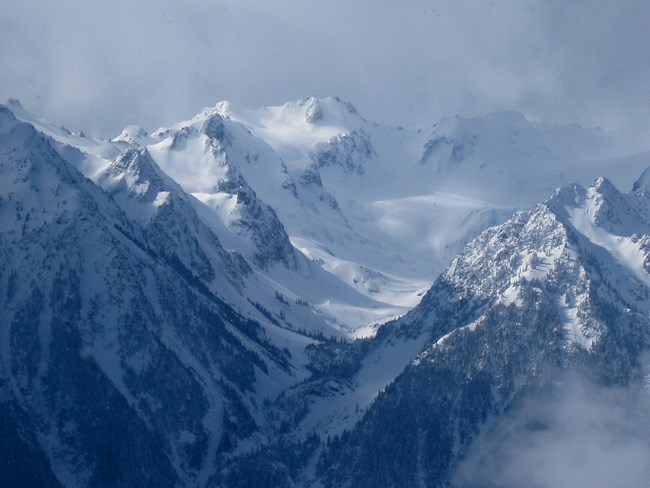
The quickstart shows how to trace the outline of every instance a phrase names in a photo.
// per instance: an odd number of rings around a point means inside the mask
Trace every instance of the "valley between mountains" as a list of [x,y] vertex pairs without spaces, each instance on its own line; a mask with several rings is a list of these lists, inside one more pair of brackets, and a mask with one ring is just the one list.
[[111,140],[69,130],[31,114],[13,99],[0,107],[0,484],[7,486],[390,487],[510,486],[506,482],[467,477],[464,470],[485,437],[501,431],[511,414],[577,373],[598,388],[630,388],[645,384],[650,325],[650,137],[534,122],[512,111],[471,118],[447,117],[423,129],[383,126],[367,120],[351,104],[335,97],[311,98],[249,111],[222,101],[181,122],[151,131],[131,125]]

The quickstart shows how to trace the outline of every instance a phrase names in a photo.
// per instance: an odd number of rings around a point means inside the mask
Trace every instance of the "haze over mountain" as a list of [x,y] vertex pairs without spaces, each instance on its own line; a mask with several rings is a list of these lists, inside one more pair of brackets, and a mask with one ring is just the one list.
[[352,101],[369,119],[386,124],[421,127],[445,115],[481,116],[503,109],[521,111],[530,119],[559,123],[577,122],[587,127],[650,129],[650,101],[647,85],[650,69],[645,61],[650,37],[646,20],[650,15],[650,7],[645,0],[574,2],[539,0],[494,0],[486,3],[469,0],[414,0],[400,3],[370,0],[316,2],[308,0],[226,0],[184,3],[162,0],[97,2],[4,0],[0,29],[0,64],[8,75],[0,78],[0,100],[16,96],[35,112],[72,129],[106,137],[128,123],[150,126],[171,123],[223,98],[245,107],[276,105],[311,94],[324,97],[333,93]]

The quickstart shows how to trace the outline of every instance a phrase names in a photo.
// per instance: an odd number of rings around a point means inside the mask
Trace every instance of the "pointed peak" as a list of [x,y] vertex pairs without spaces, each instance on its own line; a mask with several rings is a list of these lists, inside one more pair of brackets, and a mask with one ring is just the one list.
[[146,149],[129,147],[110,165],[98,179],[99,185],[110,193],[125,191],[135,195],[139,198],[154,198],[159,192],[168,190],[170,185]]
[[333,112],[337,112],[339,113],[346,112],[351,115],[360,116],[359,112],[353,104],[337,96],[330,96],[322,98],[314,96],[310,96],[298,102],[299,105],[304,105],[309,107],[313,106],[324,107]]
[[548,207],[555,211],[558,211],[560,207],[574,207],[583,203],[586,195],[586,189],[582,186],[576,183],[571,183],[562,186],[556,189],[553,194],[552,197],[545,202]]
[[635,182],[634,182],[632,190],[634,192],[642,194],[650,194],[650,166],[643,171],[643,172]]
[[125,127],[119,135],[111,140],[111,142],[125,142],[131,144],[140,144],[142,140],[146,139],[148,135],[147,131],[143,128],[137,125],[130,125]]
[[225,132],[226,124],[232,121],[239,122],[239,117],[233,110],[231,104],[227,101],[222,101],[213,106],[205,107],[195,115],[189,119],[178,122],[166,127],[162,127],[154,131],[150,136],[154,139],[160,139],[172,136],[172,148],[180,140],[184,139],[191,135],[197,135],[201,133],[211,138],[217,139],[223,142],[222,138],[226,136]]
[[116,160],[121,162],[130,161],[134,161],[140,158],[143,154],[146,149],[143,150],[131,147],[130,147],[123,151],[120,155]]
[[216,116],[226,119],[232,118],[234,113],[234,109],[233,105],[228,101],[224,100],[217,103],[211,107],[205,107],[198,113],[192,118],[190,122],[204,121],[213,117]]
[[341,126],[351,128],[367,123],[354,106],[338,97],[328,97],[322,98],[314,96],[310,96],[299,100],[288,102],[283,105],[275,107],[265,107],[259,110],[273,114],[285,124],[305,123],[311,126]]
[[24,110],[24,108],[21,102],[16,98],[10,98],[6,101],[6,105],[11,108]]
[[231,103],[228,101],[224,100],[217,103],[214,108],[221,114],[229,112],[231,109]]
[[305,122],[312,124],[319,121],[323,119],[323,114],[318,99],[312,96],[307,99],[306,100]]
[[135,175],[139,178],[144,179],[161,180],[157,166],[146,148],[141,148],[129,147],[122,153],[118,157],[107,169],[106,173],[115,176],[125,173],[129,173]]
[[592,186],[594,190],[603,195],[607,195],[616,194],[620,193],[614,185],[608,178],[602,176],[597,178]]

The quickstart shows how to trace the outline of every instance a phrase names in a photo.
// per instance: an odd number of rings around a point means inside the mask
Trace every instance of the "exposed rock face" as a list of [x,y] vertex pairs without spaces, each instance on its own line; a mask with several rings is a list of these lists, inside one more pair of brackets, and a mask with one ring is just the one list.
[[[206,283],[215,273],[209,262],[184,264],[195,243],[181,241],[170,221],[165,224],[166,206],[183,205],[182,200],[165,201],[144,227],[129,219],[116,202],[55,153],[50,141],[3,109],[0,113],[0,147],[2,190],[0,194],[2,307],[0,313],[0,404],[4,413],[2,450],[13,446],[24,455],[9,472],[2,468],[3,480],[50,484],[81,485],[204,486],[225,452],[258,429],[258,389],[271,368],[288,369],[286,354],[268,343],[261,326],[241,316],[211,293]],[[147,155],[129,153],[107,172],[132,178],[133,199],[148,202],[164,188],[152,189],[161,182],[140,159]],[[20,477],[30,463],[44,469]],[[193,225],[178,218],[175,214],[175,225]],[[162,238],[173,245],[166,247],[155,240]]]
[[[512,164],[531,149],[546,159],[546,145],[531,146],[525,141],[553,139],[515,113],[453,123],[417,146],[398,130],[371,126],[340,99],[312,99],[262,110],[244,125],[225,103],[204,111],[195,118],[149,135],[134,126],[112,141],[101,141],[19,121],[10,109],[0,106],[0,417],[0,484],[10,486],[342,486],[452,486],[452,473],[478,437],[493,427],[508,409],[562,378],[565,371],[579,370],[600,385],[626,385],[638,381],[640,358],[650,344],[650,198],[646,171],[627,195],[602,177],[589,189],[575,184],[559,188],[551,199],[479,234],[488,224],[505,221],[506,207],[490,207],[459,195],[412,193],[409,184],[430,191],[423,175],[474,177],[485,169],[494,194],[503,191],[501,171],[495,153]],[[381,303],[367,298],[412,285],[364,263],[360,251],[389,257],[380,234],[354,234],[376,218],[395,233],[407,233],[406,214],[418,210],[412,222],[460,209],[462,231],[441,246],[459,246],[477,233],[436,280],[411,312],[385,325],[366,325],[377,336],[359,341],[334,340],[350,330],[332,318],[371,312]],[[413,144],[411,166],[390,174],[387,155],[395,144]],[[286,162],[251,131],[265,135],[292,160]],[[283,217],[304,232],[289,239]],[[363,199],[349,199],[345,188],[357,188]],[[493,134],[510,136],[512,145],[490,139]],[[407,265],[400,254],[394,268]],[[530,179],[529,167],[518,173]],[[417,164],[424,143],[425,159]]]
[[449,486],[451,470],[480,431],[518,399],[549,384],[562,370],[577,368],[604,384],[628,384],[638,372],[640,354],[650,345],[649,282],[645,264],[648,260],[647,236],[634,233],[641,228],[648,229],[648,198],[643,193],[621,194],[608,181],[600,179],[589,190],[573,185],[560,189],[552,199],[530,211],[520,213],[502,225],[488,230],[468,245],[441,276],[414,311],[381,332],[397,337],[425,334],[428,344],[407,369],[376,399],[360,423],[327,449],[319,467],[327,486]]

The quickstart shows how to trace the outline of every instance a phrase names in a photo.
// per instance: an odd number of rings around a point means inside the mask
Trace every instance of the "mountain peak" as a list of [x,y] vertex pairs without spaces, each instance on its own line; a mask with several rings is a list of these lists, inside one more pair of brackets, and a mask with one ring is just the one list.
[[154,166],[155,164],[151,158],[147,149],[141,149],[130,147],[123,152],[109,168],[107,171],[112,172],[120,172],[129,171],[138,174],[138,178],[152,179],[150,178],[160,179],[159,175],[155,174]]
[[126,197],[131,195],[138,201],[156,202],[156,207],[166,202],[170,185],[151,157],[147,150],[130,147],[119,156],[105,171],[98,179],[99,185],[114,196],[119,192]]
[[584,200],[586,192],[585,188],[576,183],[570,183],[557,188],[550,199],[545,203],[549,206],[554,207],[558,205],[569,206],[573,206],[579,204]]
[[14,97],[7,99],[6,104],[7,106],[15,108],[24,109],[24,108],[21,102],[16,98],[12,98]]
[[307,107],[305,113],[305,121],[311,124],[322,120],[323,116],[320,104],[315,97],[310,97],[305,100]]
[[348,115],[357,116],[362,118],[354,105],[336,96],[331,96],[323,98],[319,98],[314,96],[310,96],[297,102],[298,106],[305,107],[305,120],[309,123],[317,122],[324,119],[324,112],[327,112],[331,115]]
[[309,128],[324,127],[338,127],[350,129],[356,128],[366,123],[366,122],[353,105],[337,97],[328,96],[323,98],[310,96],[299,100],[291,101],[279,106],[268,106],[255,111],[264,125],[298,127],[305,126]]
[[593,188],[597,191],[602,194],[607,194],[618,193],[618,191],[611,181],[607,177],[600,176],[594,181]]
[[216,115],[226,119],[230,118],[234,115],[235,111],[234,106],[228,101],[224,100],[217,103],[211,107],[205,107],[197,114],[192,118],[192,122],[200,121],[204,121],[211,118]]
[[650,187],[650,167],[646,168],[638,179],[634,182],[632,190],[633,192],[642,193],[649,193]]
[[130,125],[125,127],[119,135],[114,138],[111,142],[126,142],[130,144],[136,145],[140,145],[144,139],[148,137],[148,132],[143,128],[137,125]]

